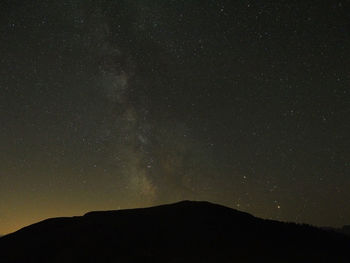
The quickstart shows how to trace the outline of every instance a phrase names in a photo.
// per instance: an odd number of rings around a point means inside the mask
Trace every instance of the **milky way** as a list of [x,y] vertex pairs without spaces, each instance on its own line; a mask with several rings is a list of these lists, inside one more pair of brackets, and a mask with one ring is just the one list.
[[228,1],[63,1],[0,1],[0,44],[1,58],[0,71],[0,235],[48,217],[78,215],[89,211],[147,206],[187,199],[212,201],[252,213],[260,217],[322,225],[337,226],[350,223],[349,136],[349,86],[350,50],[349,21],[344,1],[332,1],[322,4],[249,1],[236,2]]

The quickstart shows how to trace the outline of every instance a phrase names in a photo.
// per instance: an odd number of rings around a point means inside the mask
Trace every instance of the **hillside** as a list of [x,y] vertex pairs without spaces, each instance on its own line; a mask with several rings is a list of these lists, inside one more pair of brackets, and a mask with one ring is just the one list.
[[48,219],[24,228],[12,234],[0,238],[0,259],[2,263],[23,262],[33,263],[46,262],[192,262],[350,262],[350,238],[343,235],[309,226],[260,219],[248,214],[226,207],[206,202],[183,201],[178,203],[148,208],[110,211],[91,212],[79,217],[56,218]]

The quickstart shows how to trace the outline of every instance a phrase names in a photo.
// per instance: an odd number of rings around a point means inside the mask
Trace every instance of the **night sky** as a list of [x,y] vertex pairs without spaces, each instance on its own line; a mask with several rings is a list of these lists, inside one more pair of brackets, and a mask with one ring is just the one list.
[[350,223],[350,97],[350,22],[349,1],[291,1],[125,0],[87,0],[37,1],[1,0],[0,8],[0,235],[49,217],[80,215],[88,211],[142,207],[183,200],[206,200],[222,204],[265,218],[326,226],[339,226]]

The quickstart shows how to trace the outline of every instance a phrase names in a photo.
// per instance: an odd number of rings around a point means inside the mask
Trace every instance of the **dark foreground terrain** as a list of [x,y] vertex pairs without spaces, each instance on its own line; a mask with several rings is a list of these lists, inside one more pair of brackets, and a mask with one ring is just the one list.
[[149,208],[100,212],[91,212],[81,217],[59,218],[49,219],[24,228],[12,234],[0,238],[0,262],[5,263],[46,262],[99,262],[103,263],[110,262],[219,262],[317,262],[350,262],[350,237],[331,231],[327,231],[309,226],[260,219],[248,214],[222,206],[204,202],[183,201],[178,203]]

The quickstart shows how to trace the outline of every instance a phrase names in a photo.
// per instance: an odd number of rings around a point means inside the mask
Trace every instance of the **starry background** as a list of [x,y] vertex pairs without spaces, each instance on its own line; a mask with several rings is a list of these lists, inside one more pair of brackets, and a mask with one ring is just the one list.
[[47,217],[79,215],[88,211],[149,206],[186,199],[216,202],[266,218],[319,225],[338,226],[350,223],[350,135],[349,110],[350,60],[350,30],[349,1],[240,1],[174,0],[96,1],[88,0],[36,1],[2,0],[0,7],[0,233],[7,233]]

